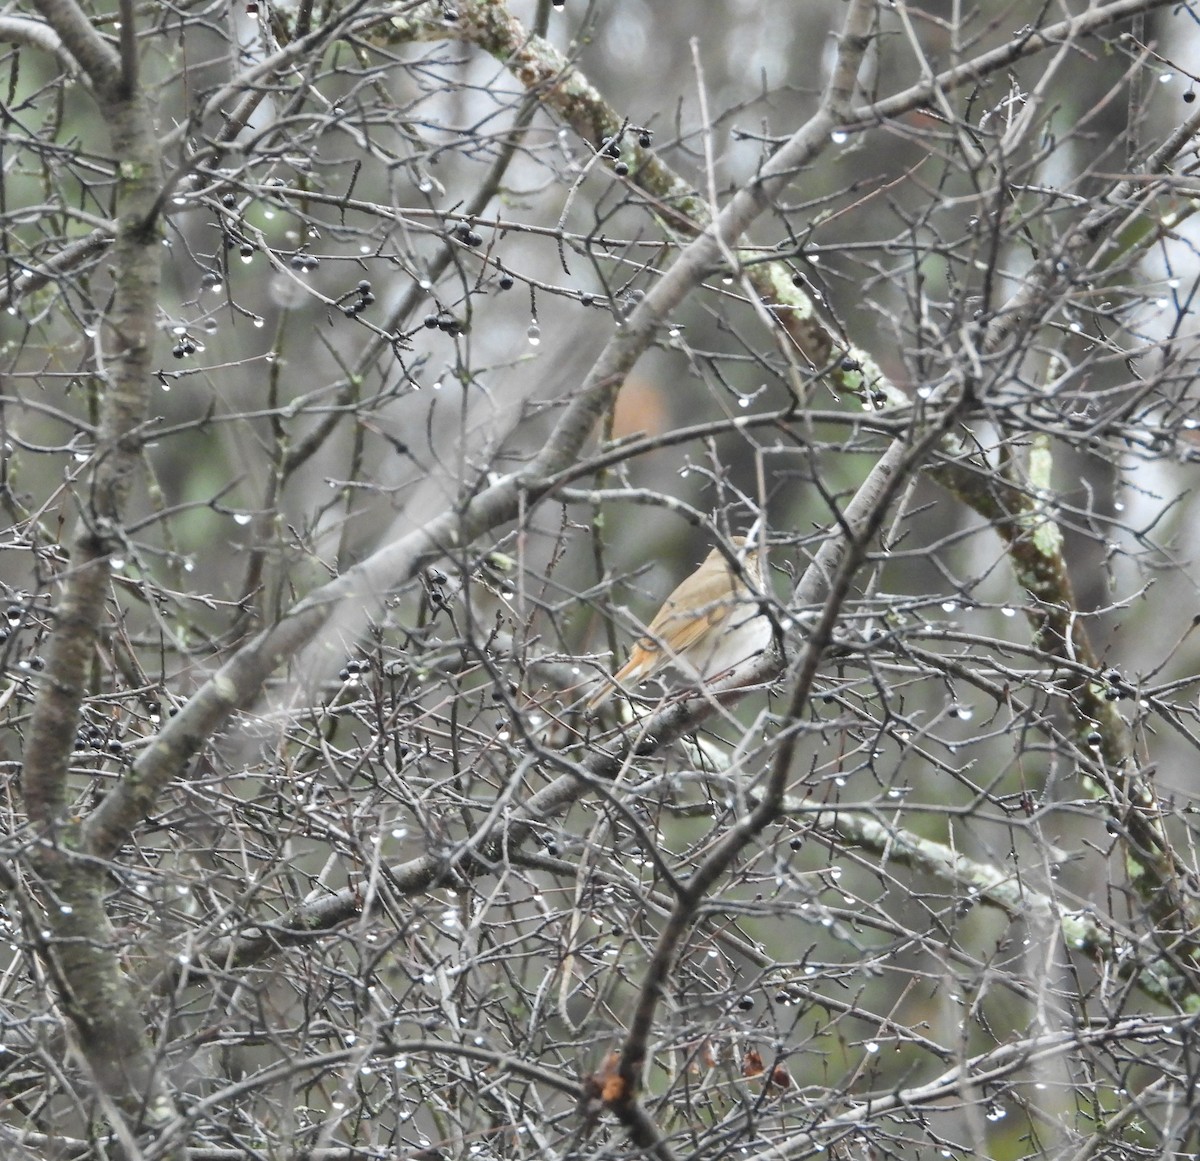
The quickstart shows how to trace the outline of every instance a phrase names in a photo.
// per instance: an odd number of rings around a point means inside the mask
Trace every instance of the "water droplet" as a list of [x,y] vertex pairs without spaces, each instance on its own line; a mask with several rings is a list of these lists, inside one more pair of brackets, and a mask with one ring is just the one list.
[[1165,84],[1169,83],[1174,79],[1174,75],[1171,73],[1164,73],[1159,76],[1158,80],[1160,84]]
[[944,601],[941,606],[944,612],[951,613],[958,610],[958,603],[952,600]]
[[535,347],[541,344],[541,333],[540,328],[536,323],[532,323],[527,330],[527,338],[530,345]]
[[234,514],[233,518],[235,523],[242,526],[248,525],[252,522],[253,516],[249,513],[239,512]]
[[873,1041],[869,1041],[864,1046],[867,1053],[872,1054],[878,1053],[880,1049],[879,1044]]
[[842,130],[834,130],[830,136],[831,142],[835,144],[844,144],[848,139],[848,133]]
[[1001,609],[1001,615],[1010,618],[1016,616],[1016,610],[1006,606]]

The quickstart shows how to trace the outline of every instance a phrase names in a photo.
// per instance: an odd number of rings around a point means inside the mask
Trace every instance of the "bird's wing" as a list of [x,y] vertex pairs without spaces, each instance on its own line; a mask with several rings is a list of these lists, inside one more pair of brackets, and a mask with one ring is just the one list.
[[675,655],[682,653],[698,642],[705,634],[728,618],[733,607],[732,600],[712,602],[708,605],[692,612],[680,613],[665,605],[648,628],[648,635],[637,642],[639,646],[649,652],[656,652],[662,648],[664,642],[670,642],[670,654]]

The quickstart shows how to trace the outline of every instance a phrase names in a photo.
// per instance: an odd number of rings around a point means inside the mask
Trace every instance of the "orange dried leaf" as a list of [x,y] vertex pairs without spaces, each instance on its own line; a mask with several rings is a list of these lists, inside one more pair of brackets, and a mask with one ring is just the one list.
[[622,1100],[625,1094],[625,1083],[619,1075],[614,1075],[605,1081],[601,1091],[601,1099],[608,1104],[616,1103]]
[[617,1103],[626,1097],[626,1085],[619,1072],[620,1056],[618,1052],[610,1052],[601,1067],[593,1079],[600,1094],[600,1099],[607,1104]]

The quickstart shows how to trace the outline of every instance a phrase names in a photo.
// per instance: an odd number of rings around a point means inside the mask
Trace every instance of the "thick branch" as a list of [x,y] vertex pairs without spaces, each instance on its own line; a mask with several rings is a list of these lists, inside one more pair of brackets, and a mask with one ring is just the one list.
[[118,160],[117,229],[113,252],[114,292],[103,341],[102,415],[90,482],[80,513],[62,597],[54,611],[46,669],[25,737],[21,786],[29,818],[40,837],[29,859],[42,913],[24,915],[27,926],[50,931],[42,946],[63,1006],[75,1028],[79,1044],[98,1085],[133,1122],[161,1125],[175,1115],[171,1096],[145,1034],[134,993],[116,958],[116,942],[104,908],[106,875],[78,849],[78,828],[62,819],[70,760],[108,590],[110,553],[121,543],[124,506],[140,459],[142,430],[146,415],[161,270],[161,246],[152,216],[161,177],[161,158],[149,101],[122,82],[122,62],[93,28],[82,10],[68,0],[40,0],[39,9],[91,79],[103,117],[111,127],[113,153]]

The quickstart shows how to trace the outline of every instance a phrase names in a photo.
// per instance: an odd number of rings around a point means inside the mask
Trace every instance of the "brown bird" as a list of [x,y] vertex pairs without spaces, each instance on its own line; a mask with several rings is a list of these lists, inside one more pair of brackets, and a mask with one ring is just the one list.
[[634,644],[628,662],[587,703],[588,712],[596,710],[618,690],[642,682],[671,667],[697,686],[724,673],[768,647],[773,636],[771,621],[759,611],[756,601],[763,587],[760,562],[752,544],[746,552],[746,537],[732,537],[731,542],[743,567],[745,580],[734,572],[720,551],[714,548],[700,566],[673,591],[648,626],[647,634]]

